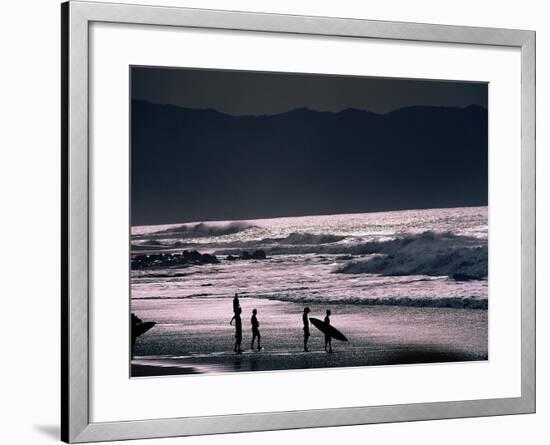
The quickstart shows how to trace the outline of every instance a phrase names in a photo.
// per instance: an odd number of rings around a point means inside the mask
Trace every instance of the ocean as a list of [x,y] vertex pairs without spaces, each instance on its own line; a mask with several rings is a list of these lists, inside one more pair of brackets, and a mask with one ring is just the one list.
[[[218,262],[205,264],[193,262],[174,266],[161,261],[148,267],[134,268],[131,273],[131,300],[156,299],[230,298],[236,293],[243,297],[307,304],[377,305],[474,309],[488,309],[488,218],[487,207],[454,208],[274,218],[237,221],[193,222],[182,224],[131,227],[133,259],[163,253],[170,256],[188,250],[216,256]],[[259,250],[265,253],[265,259],[242,259],[244,251],[250,255]]]

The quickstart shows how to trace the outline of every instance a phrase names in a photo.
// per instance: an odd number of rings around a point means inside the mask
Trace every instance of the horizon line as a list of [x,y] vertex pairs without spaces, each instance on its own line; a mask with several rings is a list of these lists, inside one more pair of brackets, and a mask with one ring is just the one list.
[[208,112],[213,112],[232,117],[268,117],[281,115],[298,111],[307,111],[326,114],[339,114],[345,112],[357,112],[373,114],[383,116],[402,110],[413,108],[427,108],[454,109],[465,110],[469,108],[480,108],[486,111],[489,108],[479,104],[472,103],[463,107],[459,106],[431,105],[410,105],[398,108],[385,112],[379,112],[352,107],[344,108],[338,111],[324,110],[317,110],[306,106],[288,109],[287,111],[276,112],[271,114],[233,114],[213,108],[199,108],[189,107],[181,105],[169,103],[158,103],[143,99],[131,98],[131,102],[140,102],[152,105],[174,107],[188,110]]
[[244,222],[290,218],[298,218],[320,216],[334,216],[339,215],[343,216],[350,215],[355,215],[379,213],[386,213],[421,210],[436,210],[459,209],[488,207],[488,203],[484,205],[469,205],[450,207],[435,207],[413,208],[405,208],[386,210],[362,211],[358,212],[330,213],[293,215],[269,217],[253,218],[221,219],[199,220],[183,222],[177,222],[154,224],[146,224],[134,225],[130,224],[130,229],[142,227],[178,225],[197,224],[205,223]]

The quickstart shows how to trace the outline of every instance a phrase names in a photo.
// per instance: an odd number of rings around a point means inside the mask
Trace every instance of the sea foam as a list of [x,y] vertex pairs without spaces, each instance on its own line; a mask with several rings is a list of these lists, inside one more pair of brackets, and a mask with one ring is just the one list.
[[488,273],[488,251],[486,243],[481,244],[480,240],[448,233],[438,234],[431,232],[425,232],[419,235],[413,235],[385,242],[369,243],[366,250],[370,253],[379,255],[363,260],[351,261],[335,270],[339,273],[356,274],[367,273],[389,275],[411,275],[448,276],[460,279],[479,279],[486,278]]

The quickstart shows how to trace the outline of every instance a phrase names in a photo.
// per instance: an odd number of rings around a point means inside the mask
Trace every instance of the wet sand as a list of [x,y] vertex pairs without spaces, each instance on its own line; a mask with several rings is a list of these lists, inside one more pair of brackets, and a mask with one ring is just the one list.
[[[132,299],[132,311],[145,321],[156,321],[157,325],[137,340],[132,368],[132,377],[184,374],[319,368],[488,360],[487,310],[339,304],[309,305],[312,317],[323,319],[327,308],[332,311],[331,323],[348,337],[349,342],[345,343],[333,340],[333,354],[324,353],[324,335],[314,327],[310,327],[309,352],[303,352],[302,304],[255,298],[241,298],[243,330],[242,355],[233,354],[234,328],[228,324],[232,316],[232,298],[154,299]],[[249,350],[251,340],[250,317],[253,308],[258,310],[263,351],[258,352]]]

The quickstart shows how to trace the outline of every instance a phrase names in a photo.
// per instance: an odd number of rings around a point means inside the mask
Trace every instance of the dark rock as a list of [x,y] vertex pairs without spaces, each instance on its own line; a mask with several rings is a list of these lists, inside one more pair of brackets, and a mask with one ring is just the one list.
[[142,255],[133,255],[131,262],[131,266],[132,270],[148,269],[166,267],[175,267],[191,265],[214,264],[219,263],[219,261],[215,255],[207,254],[202,254],[196,251],[184,251],[180,253],[165,253]]
[[205,254],[203,254],[201,258],[202,265],[203,264],[211,264],[218,263],[219,261],[216,257],[215,255]]
[[258,260],[262,260],[266,259],[266,252],[260,249],[255,251],[254,252],[251,257],[253,259]]

